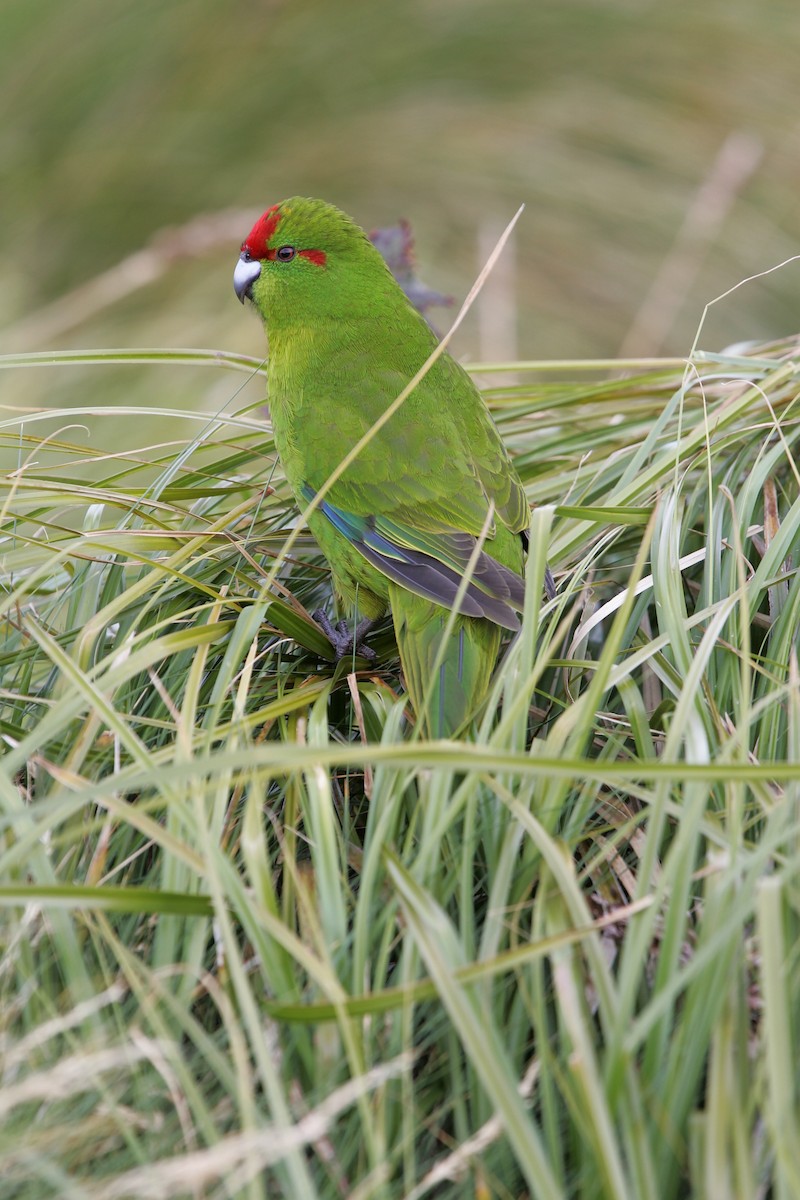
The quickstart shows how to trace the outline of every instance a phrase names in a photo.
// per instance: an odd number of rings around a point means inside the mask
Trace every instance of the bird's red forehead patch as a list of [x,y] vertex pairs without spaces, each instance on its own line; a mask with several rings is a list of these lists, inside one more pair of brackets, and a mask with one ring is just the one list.
[[242,250],[247,249],[253,258],[260,259],[267,257],[270,240],[274,234],[281,219],[281,215],[278,204],[268,209],[256,222],[242,246]]

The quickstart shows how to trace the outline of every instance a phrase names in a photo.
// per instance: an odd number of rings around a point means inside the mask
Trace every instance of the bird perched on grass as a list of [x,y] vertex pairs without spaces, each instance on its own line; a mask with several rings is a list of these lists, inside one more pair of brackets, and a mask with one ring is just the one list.
[[[352,634],[341,621],[335,628],[323,613],[314,614],[340,655],[373,653],[363,641],[374,622],[391,608],[406,683],[415,710],[430,736],[450,736],[473,714],[485,696],[498,655],[503,630],[517,630],[524,599],[523,558],[530,516],[525,493],[481,396],[468,374],[444,351],[398,409],[321,498],[308,523],[330,565],[338,599],[361,618]],[[293,198],[272,206],[259,218],[245,240],[233,275],[237,297],[251,300],[265,324],[269,345],[268,394],[275,441],[289,484],[302,507],[312,500],[357,441],[372,427],[427,360],[437,344],[431,328],[410,303],[366,234],[346,214],[319,199]],[[447,629],[457,598],[458,615]]]

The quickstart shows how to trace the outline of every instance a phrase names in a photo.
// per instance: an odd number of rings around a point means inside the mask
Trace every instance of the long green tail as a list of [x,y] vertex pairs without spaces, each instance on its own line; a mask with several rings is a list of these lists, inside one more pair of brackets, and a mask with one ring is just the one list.
[[424,732],[431,738],[450,737],[470,718],[485,697],[499,650],[501,629],[486,618],[457,617],[448,638],[441,662],[435,666],[450,613],[442,607],[414,595],[405,589],[390,585],[390,600],[401,661],[409,694],[417,717],[421,719]]

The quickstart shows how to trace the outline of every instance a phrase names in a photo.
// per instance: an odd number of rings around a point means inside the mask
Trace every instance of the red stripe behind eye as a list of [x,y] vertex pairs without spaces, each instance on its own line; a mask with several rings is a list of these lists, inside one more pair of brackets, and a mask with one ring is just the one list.
[[324,266],[326,263],[326,252],[319,250],[308,249],[306,250],[300,250],[299,255],[306,258],[310,261],[319,266]]
[[281,215],[278,210],[280,206],[276,205],[268,209],[256,222],[242,246],[242,250],[247,250],[254,259],[262,259],[269,256],[269,242],[274,234],[281,219]]

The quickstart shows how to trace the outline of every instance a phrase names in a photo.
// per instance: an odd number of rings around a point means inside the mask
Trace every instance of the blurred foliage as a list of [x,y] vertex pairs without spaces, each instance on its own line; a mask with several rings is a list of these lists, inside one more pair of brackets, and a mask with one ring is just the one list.
[[[795,340],[724,358],[696,357],[697,383],[678,366],[607,382],[581,372],[525,372],[512,359],[688,352],[705,303],[798,250],[797,8],[779,0],[673,3],[471,0],[117,3],[6,0],[0,11],[0,350],[204,345],[253,355],[250,376],[182,358],[123,366],[116,359],[2,372],[0,455],[26,468],[4,478],[3,766],[0,775],[3,901],[1,1176],[16,1197],[183,1195],[187,1163],[208,1195],[344,1195],[355,1180],[427,1195],[434,1166],[453,1171],[437,1194],[462,1196],[467,1157],[476,1195],[556,1194],[533,1161],[539,1120],[546,1159],[565,1195],[795,1194],[800,1086],[796,1068],[800,711],[796,674],[798,497]],[[275,596],[262,587],[296,518],[262,417],[264,333],[235,303],[230,272],[251,215],[291,192],[325,195],[369,227],[411,220],[426,283],[461,298],[496,234],[524,201],[513,249],[458,336],[462,356],[509,359],[506,373],[489,373],[491,403],[533,502],[558,504],[548,551],[561,585],[557,608],[529,612],[525,636],[504,662],[474,753],[401,739],[402,702],[388,633],[377,673],[347,690],[305,614],[327,591],[324,566],[302,534]],[[702,349],[796,330],[798,263],[734,292],[708,314]],[[281,1193],[248,1142],[234,1159],[198,1157],[253,1129],[289,1180]],[[371,1097],[328,1112],[312,1152],[289,1135],[359,1080]],[[487,309],[517,314],[514,346],[491,344]],[[404,1079],[387,1087],[373,1071],[397,1067]],[[618,589],[645,569],[649,572],[636,595]]]
[[[618,351],[665,263],[681,262],[653,336],[627,346],[631,353],[686,353],[705,303],[741,279],[787,258],[800,246],[800,131],[795,100],[800,11],[783,0],[679,0],[667,6],[624,0],[531,3],[527,0],[402,0],[390,7],[363,0],[263,0],[233,5],[216,0],[103,4],[98,0],[5,0],[0,13],[0,186],[5,214],[0,239],[2,349],[44,349],[27,320],[23,347],[13,326],[139,249],[166,228],[237,205],[254,211],[290,193],[318,194],[344,207],[367,227],[411,219],[431,286],[462,297],[477,271],[480,230],[502,227],[522,201],[528,206],[516,239],[516,293],[521,357],[594,356]],[[262,354],[261,330],[240,318],[228,274],[242,230],[195,262],[177,259],[164,277],[55,340],[57,345],[221,345]],[[708,322],[707,346],[785,334],[797,328],[798,265],[738,292]],[[715,176],[715,163],[728,138],[739,134],[740,177]],[[184,377],[173,382],[194,403],[217,404]],[[463,354],[487,354],[468,325],[458,343]],[[29,376],[24,395],[35,401],[51,383]],[[683,226],[701,191],[701,229]]]

